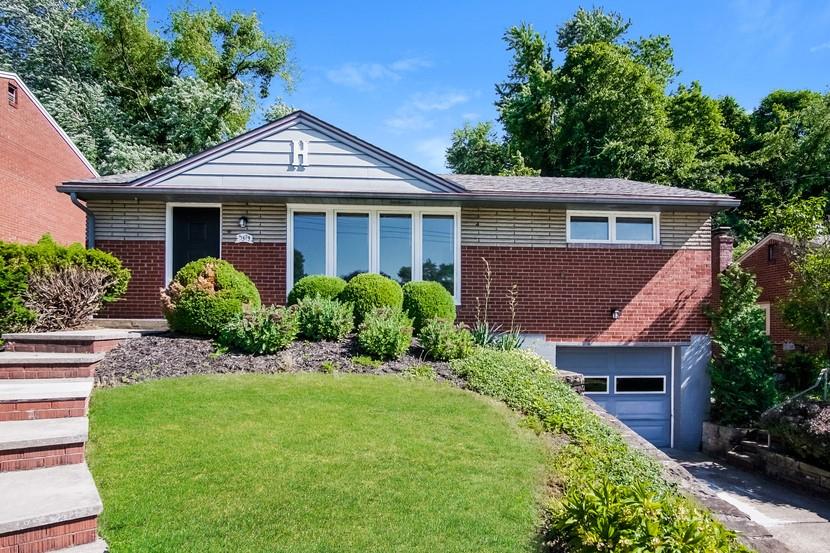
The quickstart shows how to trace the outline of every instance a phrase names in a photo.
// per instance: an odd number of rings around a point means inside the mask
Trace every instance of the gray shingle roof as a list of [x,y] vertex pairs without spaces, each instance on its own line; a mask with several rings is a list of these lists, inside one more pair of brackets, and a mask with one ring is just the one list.
[[108,175],[95,178],[70,181],[74,183],[99,184],[126,184],[138,179],[153,172],[154,171],[140,171],[136,172],[132,172]]
[[533,194],[557,196],[586,196],[609,197],[618,196],[625,197],[707,199],[728,199],[729,196],[689,189],[624,179],[612,178],[541,177],[521,176],[498,176],[449,174],[440,176],[459,184],[471,193],[487,193],[507,195],[524,194]]

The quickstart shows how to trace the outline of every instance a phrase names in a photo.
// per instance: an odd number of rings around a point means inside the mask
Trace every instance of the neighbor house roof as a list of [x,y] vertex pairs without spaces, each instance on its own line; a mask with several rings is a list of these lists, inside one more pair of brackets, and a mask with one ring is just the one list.
[[[739,263],[748,258],[754,253],[768,244],[773,241],[777,241],[794,247],[797,243],[794,239],[784,234],[775,232],[767,235],[756,243],[740,256],[736,261]],[[810,241],[808,245],[815,246],[821,246],[830,243],[830,236],[824,235],[819,235]]]
[[21,89],[33,104],[41,113],[86,167],[97,177],[98,173],[94,167],[66,133],[45,108],[17,74],[12,72],[0,71],[0,78],[11,80]]
[[[423,169],[302,111],[296,112],[170,166],[153,171],[131,173],[67,182],[58,189],[67,192],[76,192],[83,197],[104,193],[108,195],[181,195],[205,197],[212,196],[255,198],[315,197],[424,200],[488,203],[492,202],[655,205],[685,206],[690,208],[711,209],[738,206],[740,201],[726,195],[624,179],[600,178],[458,175],[438,175]],[[427,184],[428,189],[411,191],[390,190],[378,185],[378,189],[350,191],[336,174],[318,181],[312,189],[292,187],[291,180],[284,185],[266,188],[254,179],[238,181],[232,186],[201,186],[199,177],[189,177],[196,182],[172,187],[165,182],[255,143],[298,125],[306,125],[346,144],[374,160],[379,160],[398,173]]]

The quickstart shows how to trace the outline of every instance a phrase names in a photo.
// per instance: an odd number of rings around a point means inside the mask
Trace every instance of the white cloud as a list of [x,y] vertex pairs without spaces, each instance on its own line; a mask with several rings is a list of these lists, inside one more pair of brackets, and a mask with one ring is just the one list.
[[467,112],[463,114],[462,113],[462,118],[466,121],[475,121],[480,119],[481,117],[479,113],[473,112]]
[[395,112],[393,116],[385,120],[386,127],[396,131],[409,131],[426,129],[433,127],[433,121],[426,116],[433,112],[445,111],[467,102],[470,97],[462,91],[448,90],[416,93],[412,94]]
[[446,137],[435,137],[420,141],[415,144],[415,150],[421,155],[424,160],[423,164],[426,169],[433,171],[446,171],[446,151],[450,144]]
[[386,126],[392,129],[402,131],[422,130],[432,127],[433,123],[422,114],[418,113],[398,113],[398,114],[385,120]]
[[446,91],[444,92],[418,93],[412,95],[409,101],[413,108],[423,111],[443,111],[468,101],[469,99],[468,95],[457,91]]
[[397,81],[401,79],[403,73],[411,72],[421,68],[430,66],[429,61],[421,58],[406,58],[387,64],[375,63],[347,63],[326,72],[327,78],[333,83],[363,90],[371,89],[378,83],[384,81]]
[[830,49],[830,41],[825,42],[812,47],[808,50],[812,53],[815,53],[823,50],[827,50]]

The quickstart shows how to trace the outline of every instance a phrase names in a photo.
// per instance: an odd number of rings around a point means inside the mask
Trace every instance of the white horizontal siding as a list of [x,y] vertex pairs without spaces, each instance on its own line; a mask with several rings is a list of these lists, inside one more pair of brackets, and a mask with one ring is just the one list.
[[[223,242],[234,242],[238,233],[248,233],[254,237],[254,242],[282,243],[286,242],[286,206],[282,204],[242,203],[223,203],[222,208],[222,216]],[[249,226],[245,229],[240,228],[238,223],[241,216],[247,217]]]
[[[370,154],[356,149],[345,142],[333,138],[302,123],[298,123],[289,128],[223,155],[163,181],[164,187],[181,188],[244,188],[257,190],[326,191],[396,193],[435,192],[434,187]],[[291,153],[293,140],[305,141],[308,162],[306,166],[294,167]]]
[[461,221],[461,235],[462,245],[482,245],[552,247],[564,247],[566,242],[565,231],[565,210],[510,208],[462,208]]
[[711,249],[711,219],[708,213],[690,212],[663,212],[661,216],[661,238],[663,246],[674,248],[706,250]]
[[134,200],[91,200],[87,202],[87,207],[95,214],[95,232],[96,240],[165,240],[165,202],[132,199]]
[[[484,245],[538,247],[566,247],[566,211],[562,209],[488,208],[463,208],[461,219],[462,245]],[[689,249],[710,249],[711,221],[708,213],[686,212],[663,212],[660,217],[661,245],[666,248]]]

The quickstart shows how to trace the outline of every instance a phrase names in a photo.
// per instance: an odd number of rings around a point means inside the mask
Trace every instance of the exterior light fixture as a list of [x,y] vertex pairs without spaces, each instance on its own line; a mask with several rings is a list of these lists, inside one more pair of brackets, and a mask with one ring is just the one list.
[[239,227],[243,229],[247,228],[248,224],[248,218],[245,216],[241,216],[238,221],[238,223]]
[[613,320],[617,320],[620,318],[621,314],[621,310],[618,308],[614,308],[611,312],[611,317]]

